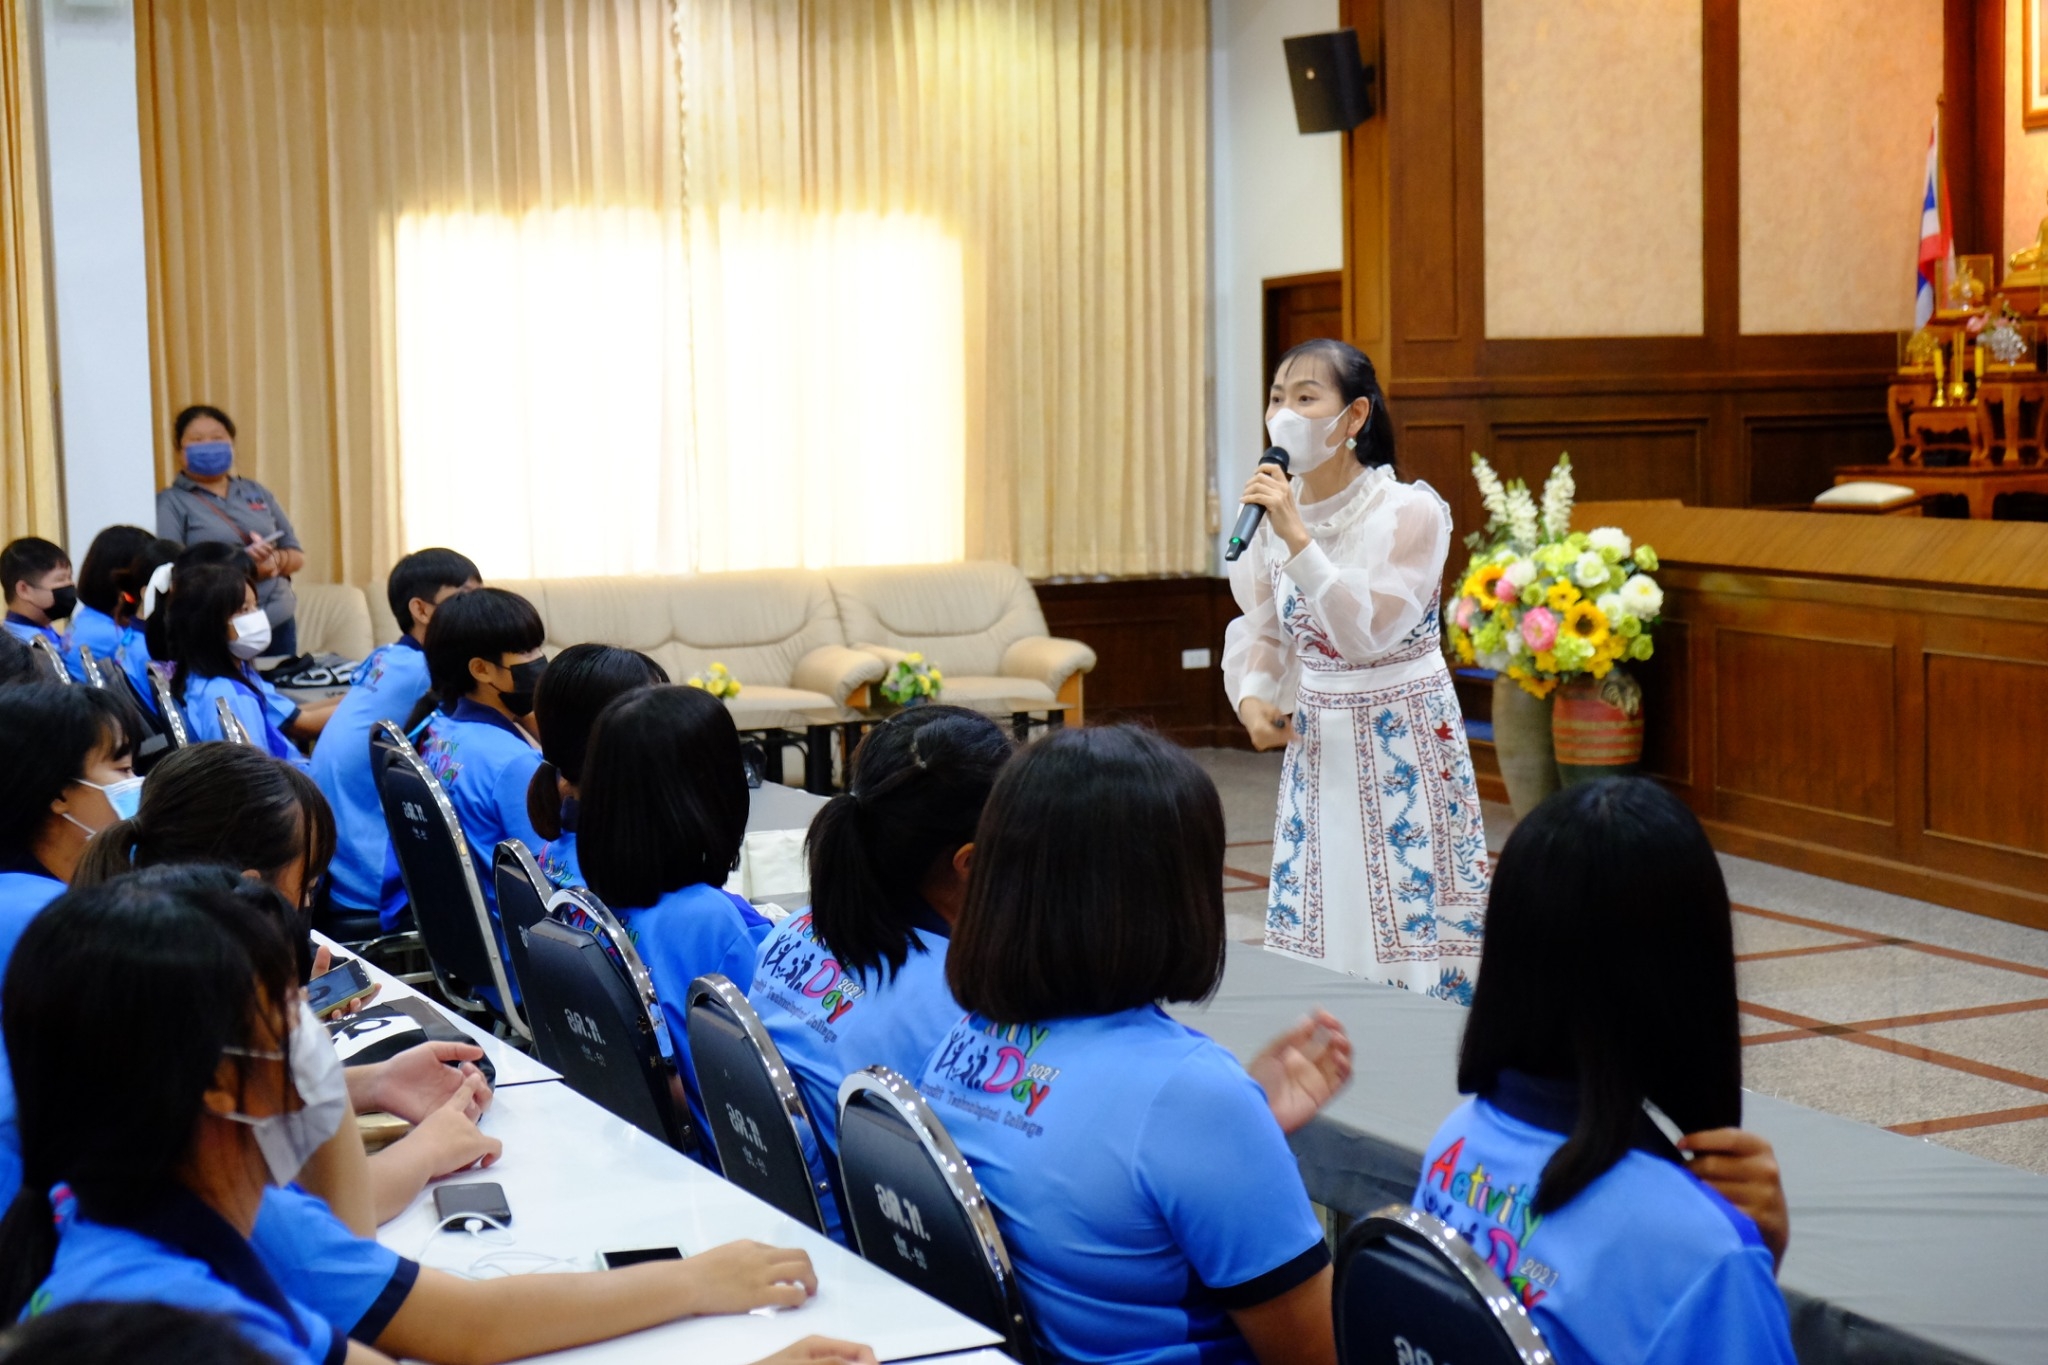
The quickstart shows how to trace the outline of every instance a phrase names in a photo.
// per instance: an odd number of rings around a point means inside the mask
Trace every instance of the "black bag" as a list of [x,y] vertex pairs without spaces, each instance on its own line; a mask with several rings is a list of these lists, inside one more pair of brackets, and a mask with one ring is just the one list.
[[[373,1005],[349,1017],[331,1022],[328,1029],[344,1066],[362,1065],[385,1061],[421,1043],[435,1041],[475,1045],[477,1040],[450,1022],[423,999],[409,997],[391,1002]],[[495,1086],[495,1070],[487,1054],[474,1062],[489,1083]]]

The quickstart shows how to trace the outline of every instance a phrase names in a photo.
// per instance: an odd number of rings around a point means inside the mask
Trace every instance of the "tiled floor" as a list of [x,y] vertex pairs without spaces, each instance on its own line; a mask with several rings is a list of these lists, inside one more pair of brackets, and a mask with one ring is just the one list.
[[[1724,855],[1722,861],[1734,902],[1746,1083],[1751,1089],[2048,1174],[2048,933]],[[1197,753],[1222,793],[1229,838],[1224,889],[1232,938],[1260,941],[1280,756],[1208,749]],[[1489,843],[1498,850],[1513,822],[1506,807],[1486,806]]]

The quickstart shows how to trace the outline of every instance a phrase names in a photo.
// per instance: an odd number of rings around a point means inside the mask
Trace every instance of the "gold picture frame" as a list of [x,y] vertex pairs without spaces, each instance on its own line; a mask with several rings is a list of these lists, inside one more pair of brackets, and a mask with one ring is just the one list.
[[2019,0],[2022,17],[2022,40],[2021,65],[2023,126],[2028,129],[2048,128],[2048,65],[2042,58],[2042,44],[2048,37],[2048,25],[2044,25],[2044,0]]

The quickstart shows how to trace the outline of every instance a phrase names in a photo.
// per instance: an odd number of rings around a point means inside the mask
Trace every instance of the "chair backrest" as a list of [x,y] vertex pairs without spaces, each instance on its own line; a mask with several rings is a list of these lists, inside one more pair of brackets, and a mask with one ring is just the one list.
[[1413,1365],[1424,1360],[1469,1365],[1546,1365],[1554,1359],[1517,1297],[1472,1246],[1441,1220],[1405,1204],[1391,1204],[1359,1220],[1345,1235],[1338,1250],[1333,1297],[1339,1365]]
[[185,723],[183,712],[172,694],[169,683],[157,669],[149,668],[147,674],[159,717],[162,721],[174,748],[183,748],[191,742]]
[[372,725],[368,735],[368,744],[372,774],[380,774],[388,759],[396,756],[402,748],[410,746],[402,730],[396,725]]
[[579,887],[556,892],[548,901],[548,915],[532,926],[528,934],[526,996],[529,1012],[545,1019],[542,1034],[554,1040],[556,1056],[551,1062],[571,1088],[626,1121],[686,1153],[695,1151],[699,1140],[677,1086],[673,1045],[652,982],[629,937],[601,901]]
[[714,973],[698,977],[689,987],[686,1012],[690,1060],[721,1167],[727,1179],[816,1231],[825,1231],[820,1198],[831,1191],[822,1171],[824,1156],[796,1084],[754,1008],[727,977]]
[[32,652],[37,653],[42,660],[45,667],[51,671],[56,682],[68,684],[73,682],[60,654],[41,633],[36,633],[29,636],[27,643]]
[[223,741],[253,748],[252,738],[230,705],[227,697],[217,697],[215,702],[216,714]]
[[[531,929],[547,916],[547,898],[554,890],[527,847],[516,839],[500,842],[493,859],[493,878],[498,909],[514,979],[525,989],[528,973],[528,945]],[[548,1066],[557,1066],[553,1056],[557,1045],[547,1025],[530,1006],[523,1010],[534,1037],[536,1054]]]
[[1037,1355],[1017,1281],[991,1208],[964,1157],[913,1084],[885,1066],[871,1066],[846,1078],[840,1087],[838,1132],[843,1216],[861,1256],[1005,1337],[1004,1349],[1018,1361],[1033,1362]]
[[532,1037],[515,1003],[488,906],[484,900],[460,822],[437,778],[391,721],[379,721],[395,740],[382,768],[375,771],[380,800],[406,892],[438,984],[454,1004],[483,1012],[490,1006],[475,994],[478,987],[494,987],[501,1003],[498,1013],[521,1037]]
[[82,670],[89,685],[104,690],[109,686],[89,645],[79,644],[78,651]]

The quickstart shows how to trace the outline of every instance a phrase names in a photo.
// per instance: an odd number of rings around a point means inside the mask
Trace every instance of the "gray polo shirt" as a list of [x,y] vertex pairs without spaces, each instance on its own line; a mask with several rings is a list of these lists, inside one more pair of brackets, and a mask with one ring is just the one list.
[[[218,497],[180,472],[171,486],[156,494],[157,535],[189,545],[208,542],[248,545],[253,539],[282,532],[271,544],[279,549],[304,549],[278,500],[260,482],[231,476],[226,497]],[[274,629],[294,618],[296,610],[296,597],[289,577],[276,576],[257,582],[258,599]]]

